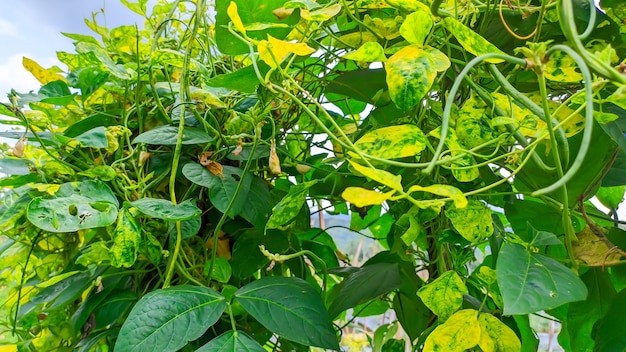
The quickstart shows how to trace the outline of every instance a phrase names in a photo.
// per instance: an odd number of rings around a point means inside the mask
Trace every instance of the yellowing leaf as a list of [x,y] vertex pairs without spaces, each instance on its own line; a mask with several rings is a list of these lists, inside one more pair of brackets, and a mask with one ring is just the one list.
[[258,44],[259,57],[267,64],[273,68],[278,67],[284,58],[291,53],[301,56],[305,56],[313,53],[315,50],[304,43],[294,43],[277,39],[269,35],[268,36],[268,40],[261,40]]
[[473,148],[497,138],[497,132],[492,129],[488,121],[485,117],[485,109],[487,109],[487,105],[481,100],[474,95],[472,95],[464,104],[458,113],[455,131],[459,141],[464,146],[468,148]]
[[342,8],[340,4],[335,4],[330,6],[310,11],[311,10],[301,10],[300,14],[302,18],[307,21],[325,21],[330,19],[336,16],[340,12]]
[[[451,17],[446,17],[443,21],[446,28],[453,34],[464,49],[476,56],[491,53],[505,54],[503,52],[473,30],[457,20]],[[491,63],[499,63],[504,61],[501,59],[496,59],[492,58],[484,61]]]
[[572,244],[572,250],[576,258],[582,260],[588,265],[594,267],[602,267],[614,265],[620,262],[621,254],[613,249],[615,246],[605,238],[601,238],[592,231],[588,225],[581,232],[577,233],[578,241]]
[[479,345],[483,352],[516,352],[521,351],[521,342],[515,333],[508,326],[492,315],[487,313],[480,313],[478,317],[478,321],[480,328],[480,340]]
[[462,191],[455,187],[447,185],[440,184],[430,185],[431,186],[424,187],[417,185],[412,186],[407,193],[411,193],[421,191],[430,193],[450,198],[453,200],[455,207],[460,208],[467,206],[468,202]]
[[355,143],[355,146],[364,153],[376,157],[382,157],[390,159],[408,157],[417,155],[424,149],[426,142],[426,136],[416,125],[403,125],[391,126],[377,129],[366,134]]
[[437,74],[437,71],[430,55],[421,46],[411,45],[402,49],[389,58],[385,69],[387,73],[386,80],[389,90],[390,97],[399,108],[404,109],[409,109],[418,104],[431,87]]
[[414,44],[423,45],[426,38],[430,32],[434,22],[429,9],[420,9],[408,15],[400,28],[400,33],[409,43]]
[[463,281],[455,271],[448,271],[435,280],[424,286],[418,290],[417,294],[428,308],[443,321],[447,319],[456,311],[460,308],[463,302],[463,295],[468,293],[468,289]]
[[225,108],[228,106],[220,100],[217,96],[210,92],[200,88],[194,87],[190,87],[190,97],[198,103],[202,103],[214,108]]
[[130,210],[123,208],[118,214],[117,224],[113,236],[114,243],[109,252],[112,267],[130,267],[135,263],[139,246],[141,239],[141,228],[139,224],[132,214]]
[[453,352],[462,352],[479,344],[480,341],[481,329],[477,319],[478,311],[470,309],[466,309],[457,312],[452,316],[443,324],[434,329],[427,338],[424,344],[423,352],[436,352],[440,351]]
[[363,62],[383,62],[388,61],[384,53],[384,50],[382,46],[376,42],[367,42],[355,51],[350,53],[343,56],[344,59],[346,59]]
[[493,224],[490,209],[486,207],[482,202],[473,200],[469,202],[467,206],[460,208],[452,207],[446,211],[446,215],[450,220],[457,231],[464,238],[472,243],[478,243],[493,233]]
[[394,175],[386,171],[368,167],[363,166],[350,160],[349,161],[350,165],[359,173],[366,177],[378,182],[394,190],[400,191],[402,190],[401,179],[401,175]]
[[381,193],[376,191],[363,188],[359,187],[347,187],[342,194],[342,197],[347,201],[353,204],[358,207],[362,207],[370,205],[378,205],[391,198],[395,191],[393,190],[385,193]]
[[349,47],[356,48],[365,43],[370,42],[377,42],[377,37],[373,34],[369,32],[354,32],[356,33],[351,33],[343,35],[338,38],[337,46],[342,48],[341,44],[344,43]]
[[233,1],[231,1],[227,9],[227,13],[233,24],[236,30],[243,34],[247,33],[246,32],[246,29],[238,13],[237,4]]
[[445,54],[439,50],[429,46],[424,46],[424,50],[429,54],[435,66],[434,67],[437,72],[442,72],[446,70],[450,67],[451,63],[449,59],[446,54]]
[[44,85],[51,82],[58,80],[66,81],[64,77],[51,69],[46,69],[41,66],[33,60],[26,57],[23,57],[22,63],[24,68],[30,72],[40,83]]

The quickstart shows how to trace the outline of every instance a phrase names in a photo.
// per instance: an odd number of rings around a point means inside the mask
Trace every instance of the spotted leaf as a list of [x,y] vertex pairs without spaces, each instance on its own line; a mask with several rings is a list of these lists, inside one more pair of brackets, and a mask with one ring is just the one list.
[[470,201],[467,206],[460,208],[452,207],[446,211],[446,216],[448,217],[459,234],[467,240],[473,243],[478,243],[493,234],[493,225],[490,208],[488,208],[482,203],[478,201]]
[[426,142],[426,137],[422,131],[416,125],[403,125],[391,126],[377,129],[366,134],[355,143],[355,146],[364,153],[373,156],[391,159],[398,158],[409,157],[417,155],[425,148]]
[[431,87],[437,74],[436,66],[433,61],[430,54],[422,48],[415,45],[411,45],[402,49],[390,57],[385,68],[387,73],[386,80],[391,98],[398,107],[402,109],[409,109],[418,104]]
[[286,224],[292,220],[300,211],[305,202],[310,187],[317,183],[317,180],[301,183],[293,187],[291,187],[287,195],[277,204],[273,207],[271,215],[266,225],[266,229],[270,229],[277,228]]
[[448,271],[435,280],[420,288],[417,293],[427,307],[443,321],[447,319],[456,311],[460,308],[463,302],[463,295],[468,293],[468,289],[463,281],[455,271]]
[[[457,20],[451,17],[446,17],[443,21],[446,28],[453,34],[464,49],[476,56],[479,56],[484,54],[493,53],[504,54],[503,52],[473,30]],[[500,63],[504,60],[491,58],[484,61],[491,63]]]

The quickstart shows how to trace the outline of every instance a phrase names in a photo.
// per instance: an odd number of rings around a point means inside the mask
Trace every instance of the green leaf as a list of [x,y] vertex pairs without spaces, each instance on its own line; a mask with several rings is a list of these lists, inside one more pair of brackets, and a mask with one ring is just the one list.
[[[333,79],[329,81],[325,88],[325,94],[332,93],[351,98],[364,102],[372,104],[377,104],[377,94],[381,91],[386,89],[385,72],[383,69],[367,69],[365,70],[355,70],[342,73]],[[368,82],[368,84],[362,84],[362,82]]]
[[422,131],[416,125],[396,125],[377,129],[366,134],[354,143],[356,147],[366,154],[376,157],[391,159],[416,156],[425,148],[426,142],[426,137]]
[[190,199],[179,204],[175,205],[170,201],[165,199],[147,198],[142,198],[130,203],[141,212],[151,217],[173,221],[180,221],[189,219],[201,215],[201,211]]
[[140,225],[129,210],[124,207],[118,214],[117,225],[112,236],[114,241],[114,243],[109,252],[112,267],[130,267],[135,263],[141,239],[141,229]]
[[[170,65],[178,68],[182,68],[184,66],[185,56],[183,53],[176,51],[168,49],[159,49],[152,53],[150,60],[151,64],[166,65]],[[189,70],[196,71],[207,71],[206,67],[193,58],[191,58],[187,67]]]
[[339,344],[329,316],[319,294],[312,285],[299,278],[273,277],[263,277],[244,286],[235,293],[235,299],[243,306],[246,311],[270,331],[294,342],[328,349],[339,350]]
[[92,129],[81,134],[73,138],[81,143],[80,144],[84,147],[103,148],[108,147],[108,141],[106,135],[105,127],[100,126]]
[[436,327],[425,340],[424,345],[423,352],[447,351],[450,352],[462,352],[471,348],[479,344],[481,335],[481,328],[477,320],[478,311],[470,309],[466,309],[457,312],[453,315],[444,323]]
[[481,335],[479,345],[483,351],[521,351],[521,343],[515,332],[501,321],[492,315],[487,313],[480,313],[478,317],[478,321],[481,331]]
[[[132,143],[144,143],[156,145],[176,145],[177,143],[179,129],[175,126],[161,126],[141,134],[134,139]],[[200,129],[189,127],[185,127],[183,131],[182,143],[183,145],[198,144],[205,144],[210,142],[214,139]]]
[[382,46],[376,42],[366,42],[360,47],[355,51],[349,53],[343,56],[344,59],[352,60],[362,62],[383,62],[388,61],[384,53],[384,50]]
[[[222,170],[222,175],[215,175],[199,164],[193,163],[188,163],[182,169],[183,175],[196,184],[209,188],[209,197],[214,206],[224,214],[229,204],[234,197],[242,176],[242,169],[226,165]],[[248,175],[243,179],[243,183],[236,200],[230,211],[229,216],[233,217],[241,213],[246,205],[252,182],[252,175]],[[252,215],[252,210],[246,210],[246,216]]]
[[447,319],[456,311],[460,308],[463,302],[463,295],[468,294],[468,289],[463,281],[455,271],[448,271],[433,281],[419,289],[417,293],[427,307],[443,321]]
[[114,348],[116,352],[157,351],[176,351],[184,346],[190,341],[196,340],[218,320],[226,308],[226,302],[223,296],[209,288],[193,286],[182,285],[153,291],[142,297],[133,308],[120,331]]
[[418,104],[430,89],[436,77],[437,73],[434,63],[429,53],[419,46],[411,45],[402,49],[390,57],[385,68],[387,73],[386,80],[391,98],[398,107],[402,109],[407,110]]
[[531,246],[536,247],[540,246],[557,245],[561,245],[562,243],[555,234],[549,232],[543,231],[539,231],[535,230],[529,222],[528,225],[528,230],[531,235],[532,233],[532,240],[530,243]]
[[541,254],[528,252],[522,245],[506,243],[502,247],[499,253],[496,269],[498,285],[504,301],[504,315],[519,314],[531,314],[543,310],[555,308],[566,303],[584,300],[587,296],[587,289],[580,279],[568,268],[556,261]]
[[[495,53],[504,54],[502,51],[478,34],[473,30],[457,20],[451,17],[446,17],[443,21],[446,28],[453,34],[464,49],[476,56],[478,56],[489,53]],[[499,63],[504,60],[498,59],[492,59],[484,60],[490,63]]]
[[90,178],[99,179],[103,181],[110,181],[117,177],[117,172],[111,166],[105,165],[100,165],[78,173],[78,175],[85,176]]
[[273,207],[271,215],[266,225],[266,229],[274,229],[286,224],[296,217],[305,202],[310,187],[317,183],[317,180],[301,183],[290,188],[289,191],[281,201]]
[[480,201],[470,200],[466,207],[460,208],[452,207],[446,210],[445,214],[452,223],[455,229],[464,238],[472,243],[477,243],[492,235],[493,233],[493,226],[491,214],[491,210]]
[[233,331],[231,330],[213,339],[208,343],[196,350],[196,352],[266,352],[264,348],[256,341],[242,331]]
[[[221,87],[245,93],[254,93],[259,85],[260,81],[255,72],[254,67],[251,65],[230,73],[218,75],[210,79],[205,84],[210,87]],[[266,64],[259,62],[258,64],[260,72],[263,76],[270,69]]]
[[100,181],[89,180],[82,182],[65,183],[61,186],[53,198],[45,199],[39,197],[32,200],[28,206],[27,217],[32,224],[44,230],[52,232],[72,232],[92,228],[102,227],[110,225],[116,220],[119,206],[117,199],[109,187]]
[[[289,26],[297,24],[299,20],[299,16],[293,15],[281,21],[279,21],[273,13],[273,11],[283,6],[288,0],[235,0],[234,2],[237,6],[238,14],[244,26],[252,25],[257,23],[272,24],[285,24]],[[215,41],[220,52],[229,55],[249,54],[249,49],[248,44],[243,42],[238,38],[229,32],[228,25],[231,20],[228,15],[227,9],[230,4],[231,0],[217,0],[214,5],[217,12],[215,20]],[[251,38],[257,40],[266,40],[268,35],[278,39],[283,39],[292,31],[290,27],[286,28],[270,28],[258,31],[252,31],[246,34]]]
[[603,352],[610,352],[622,349],[626,344],[626,288],[614,296],[609,305],[605,315],[593,325],[592,336],[595,341],[594,351]]
[[620,204],[624,199],[624,194],[626,190],[626,186],[622,185],[623,186],[604,187],[600,187],[597,191],[595,195],[601,203],[605,206],[610,209],[617,209]]
[[[201,216],[197,216],[186,220],[181,221],[181,226],[182,238],[185,239],[192,237],[199,233],[202,226]],[[176,222],[171,220],[168,224],[168,236],[176,236]]]
[[[76,272],[61,280],[51,285],[44,288],[36,294],[30,297],[30,302],[36,304],[45,304],[50,309],[61,307],[76,300],[88,287],[92,285],[93,281],[97,276],[102,274],[104,267],[100,267],[94,272],[90,271],[80,272]],[[56,278],[51,279],[55,280]]]
[[[227,283],[232,275],[232,269],[227,259],[222,257],[216,257],[211,278],[216,281],[222,283]],[[205,264],[205,270],[204,274],[207,275],[212,261],[207,261]]]
[[419,8],[420,9],[406,16],[405,20],[400,27],[400,33],[409,43],[414,44],[423,45],[425,40],[429,34],[434,23],[432,15],[428,9]]
[[102,67],[107,71],[113,75],[120,79],[125,80],[131,79],[134,76],[126,70],[123,65],[119,65],[114,62],[109,55],[105,49],[100,46],[96,44],[84,42],[81,42],[76,45],[76,51],[79,53],[92,53],[103,66]]
[[31,173],[30,165],[32,165],[30,161],[26,159],[19,158],[3,157],[0,161],[0,173],[8,175],[27,175]]
[[398,320],[404,330],[412,340],[417,339],[427,327],[430,322],[431,315],[429,310],[417,295],[408,295],[402,292],[397,292],[393,299],[393,308],[396,314]]
[[569,331],[570,343],[574,352],[581,352],[594,350],[594,340],[592,336],[592,331],[595,323],[601,320],[603,316],[607,313],[611,302],[616,293],[607,271],[600,268],[591,268],[580,277],[589,290],[589,295],[585,301],[570,303],[567,312],[567,318],[563,327]]
[[264,229],[271,213],[271,199],[269,189],[265,180],[257,176],[252,176],[250,175],[247,177],[252,179],[249,187],[249,191],[247,195],[246,204],[241,210],[240,216],[253,225],[258,229]]
[[388,293],[398,288],[402,285],[402,280],[398,263],[378,263],[376,264],[366,265],[351,274],[343,281],[333,289],[337,294],[329,309],[329,313],[331,317],[335,317],[347,309],[351,308]]

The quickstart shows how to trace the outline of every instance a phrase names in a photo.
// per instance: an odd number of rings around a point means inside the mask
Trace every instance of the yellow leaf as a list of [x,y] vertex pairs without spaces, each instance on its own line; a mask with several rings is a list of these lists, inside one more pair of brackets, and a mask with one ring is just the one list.
[[521,342],[515,333],[507,326],[498,319],[492,315],[487,313],[481,313],[478,317],[478,322],[481,329],[479,347],[485,352],[516,352],[521,351]]
[[470,309],[466,309],[457,312],[453,315],[443,324],[434,329],[427,338],[424,344],[423,352],[433,352],[437,351],[456,352],[461,352],[474,347],[480,343],[481,328],[477,320],[478,311]]
[[303,43],[294,43],[277,39],[269,35],[268,36],[268,40],[263,40],[258,43],[259,57],[267,64],[273,68],[275,68],[291,53],[301,56],[305,56],[313,53],[316,50]]
[[354,48],[358,47],[363,44],[369,42],[377,42],[377,37],[373,34],[369,32],[354,32],[356,33],[351,33],[340,36],[336,44],[337,47],[344,47],[343,43],[344,44],[350,47]]
[[31,73],[40,83],[44,85],[51,82],[58,80],[66,81],[64,77],[53,70],[44,68],[37,63],[33,60],[23,56],[23,67]]
[[423,3],[422,3],[417,0],[384,0],[391,6],[400,9],[407,12],[422,11],[430,11],[429,7]]
[[442,196],[451,198],[453,200],[455,207],[459,208],[463,208],[467,206],[468,202],[462,191],[455,187],[447,185],[440,184],[436,184],[430,186],[424,187],[417,185],[412,186],[407,193],[413,193],[411,192],[421,191],[430,193]]
[[396,192],[393,190],[385,193],[381,193],[376,191],[363,188],[359,187],[347,187],[342,194],[342,197],[347,201],[353,204],[358,207],[362,207],[370,205],[378,205],[391,198],[391,196]]
[[227,9],[227,13],[233,24],[236,30],[243,34],[246,34],[246,30],[238,13],[237,4],[233,1],[231,1]]
[[409,43],[414,44],[423,45],[434,23],[432,15],[429,9],[421,9],[408,15],[400,28],[400,33]]
[[363,166],[349,160],[350,165],[359,173],[390,188],[394,190],[400,191],[402,190],[401,179],[401,175],[394,175],[386,171],[368,167]]

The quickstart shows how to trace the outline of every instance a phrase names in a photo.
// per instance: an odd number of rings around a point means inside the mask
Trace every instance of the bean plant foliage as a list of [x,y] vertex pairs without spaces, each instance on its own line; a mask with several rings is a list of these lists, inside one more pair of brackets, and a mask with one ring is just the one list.
[[[25,57],[23,64],[43,85],[37,92],[11,92],[0,108],[3,137],[14,141],[1,147],[0,270],[2,305],[0,339],[21,351],[282,351],[337,350],[354,318],[394,311],[395,318],[367,333],[373,351],[534,351],[539,344],[528,317],[547,314],[562,323],[558,343],[567,351],[609,351],[626,349],[626,265],[626,234],[615,211],[623,197],[626,180],[626,4],[617,0],[602,0],[598,6],[585,0],[273,0],[159,1],[149,10],[146,0],[121,0],[129,9],[145,17],[144,26],[105,27],[94,17],[85,21],[94,34],[63,34],[75,43],[75,52],[56,52],[62,67],[45,68]],[[324,227],[312,227],[311,218],[328,214],[348,217],[353,237],[372,236],[384,249],[361,265],[353,265]],[[593,195],[611,211],[606,215],[589,202]]]

